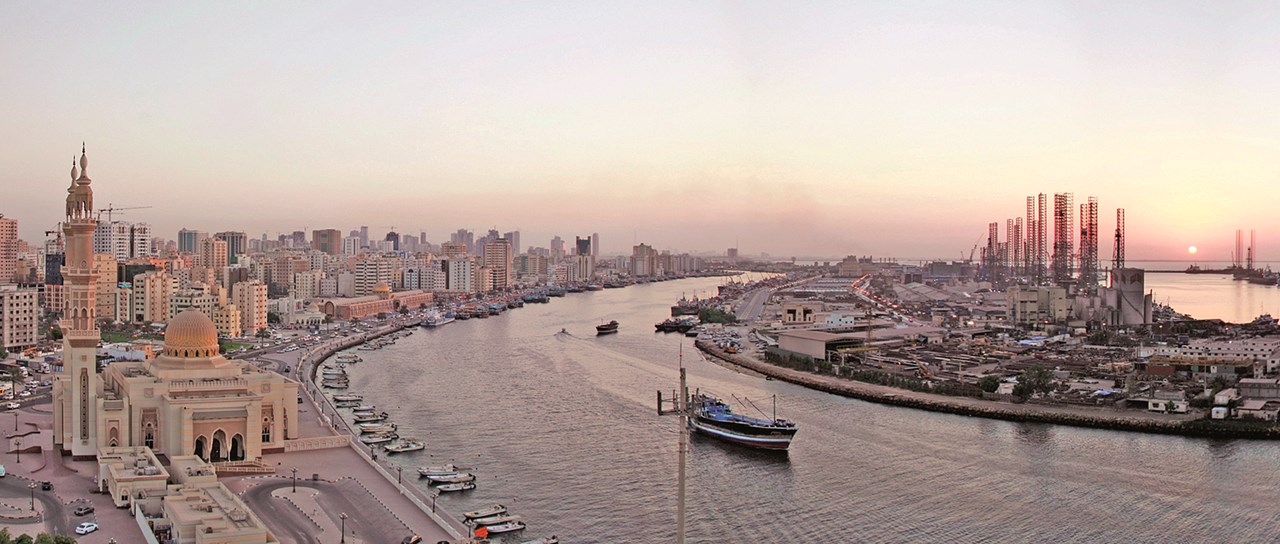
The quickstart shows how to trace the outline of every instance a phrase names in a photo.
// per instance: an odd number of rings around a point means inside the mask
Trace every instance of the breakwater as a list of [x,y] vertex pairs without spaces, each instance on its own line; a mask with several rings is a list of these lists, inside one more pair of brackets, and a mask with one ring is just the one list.
[[780,367],[745,356],[727,353],[710,343],[699,341],[694,344],[707,355],[770,377],[825,392],[872,402],[938,412],[1019,422],[1044,423],[1103,429],[1151,433],[1223,438],[1280,439],[1280,426],[1230,421],[1226,422],[1180,419],[1158,419],[1153,415],[1125,413],[1108,413],[1100,409],[1072,407],[1057,407],[1040,404],[1014,404],[922,393],[816,374]]

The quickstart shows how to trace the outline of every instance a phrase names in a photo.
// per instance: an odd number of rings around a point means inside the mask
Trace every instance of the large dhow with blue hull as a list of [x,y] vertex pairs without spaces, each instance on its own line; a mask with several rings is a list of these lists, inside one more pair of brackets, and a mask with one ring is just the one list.
[[689,427],[692,431],[730,442],[753,448],[783,452],[787,451],[798,428],[796,424],[776,417],[776,405],[773,419],[755,418],[734,413],[728,404],[713,396],[699,392],[690,396],[690,416],[688,422]]

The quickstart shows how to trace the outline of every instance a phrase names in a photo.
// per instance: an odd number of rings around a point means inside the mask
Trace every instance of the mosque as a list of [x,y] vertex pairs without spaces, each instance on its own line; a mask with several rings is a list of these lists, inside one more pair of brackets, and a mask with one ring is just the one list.
[[54,446],[78,459],[95,459],[103,448],[148,447],[157,455],[172,457],[193,455],[209,463],[259,461],[264,452],[283,451],[285,441],[298,437],[297,408],[298,382],[219,355],[217,328],[207,315],[190,309],[177,315],[167,324],[163,350],[152,360],[114,362],[97,372],[97,346],[100,336],[93,313],[97,278],[93,270],[92,237],[96,224],[86,160],[82,151],[78,166],[73,165],[64,226],[65,248],[64,367],[53,382]]

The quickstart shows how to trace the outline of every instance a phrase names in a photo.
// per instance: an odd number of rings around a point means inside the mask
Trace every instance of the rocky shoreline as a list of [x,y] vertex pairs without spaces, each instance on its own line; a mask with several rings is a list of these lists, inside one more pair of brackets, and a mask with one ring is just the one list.
[[1263,425],[1233,422],[1210,422],[1200,419],[1085,407],[1060,407],[1041,404],[1019,404],[917,392],[816,374],[777,366],[742,355],[728,354],[709,342],[699,341],[694,344],[706,354],[726,362],[767,376],[813,389],[866,401],[931,411],[1020,422],[1060,424],[1081,427],[1149,433],[1221,438],[1280,439],[1280,425]]

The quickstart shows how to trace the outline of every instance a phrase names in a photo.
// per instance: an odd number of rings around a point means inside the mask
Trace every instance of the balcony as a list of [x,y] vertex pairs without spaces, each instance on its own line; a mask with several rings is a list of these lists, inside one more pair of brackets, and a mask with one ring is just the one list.
[[169,391],[174,393],[181,392],[206,391],[213,391],[237,389],[248,389],[248,384],[247,380],[241,379],[212,379],[208,380],[181,380],[169,382]]

